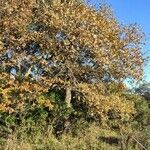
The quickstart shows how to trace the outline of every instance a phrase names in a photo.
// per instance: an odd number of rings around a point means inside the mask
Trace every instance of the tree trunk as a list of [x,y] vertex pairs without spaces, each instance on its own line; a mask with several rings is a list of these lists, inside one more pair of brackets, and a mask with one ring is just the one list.
[[67,87],[66,90],[66,96],[65,100],[67,105],[67,107],[71,107],[71,87]]

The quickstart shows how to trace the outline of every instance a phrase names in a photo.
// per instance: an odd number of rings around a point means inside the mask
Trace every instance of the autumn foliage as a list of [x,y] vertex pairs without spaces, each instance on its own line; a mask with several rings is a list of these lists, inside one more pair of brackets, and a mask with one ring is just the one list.
[[100,5],[99,9],[96,9],[79,0],[1,0],[0,3],[0,149],[55,149],[59,150],[72,149],[119,149],[123,150],[128,149],[139,149],[147,147],[150,145],[148,138],[149,134],[148,129],[150,120],[149,117],[149,101],[136,93],[143,91],[144,85],[135,90],[136,94],[128,90],[124,82],[127,79],[141,80],[143,73],[143,57],[141,51],[144,41],[144,35],[137,24],[124,25],[118,22],[109,6],[105,4]]
[[[98,11],[82,2],[74,1],[60,3],[60,2],[51,3],[38,0],[8,0],[0,2],[0,73],[0,110],[5,111],[14,112],[18,110],[22,111],[26,105],[30,102],[52,109],[54,104],[50,98],[45,98],[42,93],[46,93],[51,89],[57,88],[64,91],[66,97],[64,99],[69,107],[73,107],[71,105],[74,96],[77,101],[80,101],[86,105],[91,116],[106,117],[109,111],[113,111],[119,115],[129,115],[134,113],[134,105],[119,93],[125,89],[123,81],[128,78],[140,79],[142,77],[143,69],[143,60],[140,49],[143,43],[143,34],[136,24],[126,26],[119,23],[114,16],[110,8],[106,5],[102,5]],[[118,89],[111,93],[108,87],[113,86]],[[81,94],[77,95],[72,95],[73,92]]]

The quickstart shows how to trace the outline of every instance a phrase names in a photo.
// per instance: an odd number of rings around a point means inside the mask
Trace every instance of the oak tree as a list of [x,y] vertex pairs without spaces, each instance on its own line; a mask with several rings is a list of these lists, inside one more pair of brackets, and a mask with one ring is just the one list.
[[[127,78],[132,77],[130,78],[140,79],[143,72],[143,59],[141,53],[141,47],[143,43],[143,34],[139,27],[135,24],[128,25],[128,26],[120,24],[114,16],[110,7],[106,5],[103,5],[97,10],[87,5],[83,2],[75,1],[67,1],[55,3],[49,3],[49,1],[31,0],[6,0],[0,2],[0,63],[1,81],[6,80],[6,83],[1,84],[1,93],[5,94],[4,90],[9,89],[16,88],[23,92],[24,91],[35,94],[46,91],[53,86],[57,86],[65,89],[66,93],[66,102],[69,108],[71,105],[72,91],[77,90],[84,94],[87,99],[89,99],[88,104],[95,109],[99,111],[107,106],[106,110],[108,110],[115,106],[119,112],[122,106],[124,113],[126,105],[121,106],[122,100],[119,99],[119,95],[117,93],[114,98],[105,95],[103,91],[106,87],[101,87],[102,83],[111,82],[122,83]],[[9,105],[2,101],[1,106],[5,105],[6,107]],[[111,98],[113,102],[110,104]],[[127,104],[130,110],[130,105]]]

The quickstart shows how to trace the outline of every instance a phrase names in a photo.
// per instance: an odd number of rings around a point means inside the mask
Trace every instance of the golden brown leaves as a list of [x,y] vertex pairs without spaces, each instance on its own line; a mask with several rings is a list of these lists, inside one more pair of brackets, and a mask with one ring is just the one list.
[[[11,59],[6,59],[2,61],[3,67],[1,71],[7,73],[2,77],[8,82],[7,86],[2,86],[2,96],[7,97],[7,99],[12,100],[12,98],[8,96],[4,90],[8,89],[12,84],[12,88],[19,90],[21,94],[27,93],[34,94],[45,92],[54,84],[65,87],[68,85],[74,88],[80,87],[87,99],[87,102],[91,109],[100,115],[107,114],[108,110],[112,109],[119,113],[130,113],[133,111],[132,106],[116,93],[111,95],[105,95],[106,87],[97,83],[92,85],[93,80],[97,82],[101,80],[106,74],[110,74],[111,80],[119,81],[131,77],[138,79],[142,76],[143,59],[140,52],[141,48],[143,35],[139,28],[135,25],[126,26],[120,25],[113,15],[111,9],[105,5],[101,7],[99,11],[87,6],[85,3],[79,3],[76,1],[61,3],[63,4],[57,3],[50,5],[48,3],[34,0],[22,0],[24,1],[15,0],[11,1],[7,0],[0,5],[0,14],[1,18],[0,27],[0,58],[10,49],[13,51],[13,55]],[[30,75],[35,65],[39,66],[36,68],[42,68],[44,73],[39,78],[39,80],[31,80]],[[18,70],[15,81],[11,81],[9,77],[10,68],[15,66]],[[20,65],[23,61],[27,61],[29,67],[24,70],[29,70],[30,72],[27,71],[21,76],[18,72],[21,72]],[[52,106],[41,97],[38,103],[50,107]],[[44,58],[46,54],[51,55],[49,58]],[[20,76],[24,79],[20,83]],[[3,103],[0,107],[7,107]],[[21,107],[22,103],[18,105]]]
[[0,41],[0,51],[3,50],[4,46],[3,42]]
[[[83,84],[81,85],[80,86],[81,90],[84,94],[85,95],[85,99],[84,100],[87,105],[89,108],[90,112],[92,116],[97,116],[102,118],[102,119],[107,117],[109,111],[114,111],[117,115],[121,117],[121,118],[125,116],[123,115],[127,115],[129,116],[134,113],[134,106],[133,102],[127,100],[118,93],[116,93],[108,94],[107,87],[103,84],[91,85],[87,84]],[[120,86],[122,86],[121,84]]]
[[[42,51],[49,51],[55,53],[55,61],[60,61],[60,57],[64,60],[68,60],[71,66],[75,65],[79,52],[79,47],[91,49],[89,53],[93,54],[92,55],[92,59],[96,62],[98,67],[96,72],[101,72],[105,71],[110,73],[115,79],[126,78],[131,75],[136,78],[140,78],[142,74],[142,58],[140,54],[141,45],[142,33],[139,28],[135,25],[125,26],[120,25],[117,21],[113,16],[111,9],[107,5],[102,6],[99,11],[94,10],[94,9],[87,6],[83,3],[79,3],[75,1],[70,3],[66,2],[61,4],[57,2],[51,6],[46,3],[43,5],[38,2],[29,0],[21,2],[14,0],[13,2],[9,2],[2,7],[0,7],[1,12],[5,14],[2,18],[2,34],[2,39],[6,35],[9,40],[7,44],[16,50],[16,47],[24,46],[28,42],[32,40],[40,44]],[[44,29],[39,31],[29,31],[28,26],[35,23],[44,25]],[[59,42],[55,39],[56,33],[63,32],[67,38],[63,41]],[[14,34],[15,30],[15,34],[20,35],[18,39]],[[79,70],[83,70],[84,69],[83,65]],[[3,46],[0,46],[1,50]]]

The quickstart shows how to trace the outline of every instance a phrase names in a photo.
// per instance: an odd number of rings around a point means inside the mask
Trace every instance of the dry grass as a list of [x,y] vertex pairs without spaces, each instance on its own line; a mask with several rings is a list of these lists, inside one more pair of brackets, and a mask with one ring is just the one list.
[[10,136],[9,137],[4,143],[1,147],[2,150],[118,150],[118,145],[113,144],[111,145],[100,140],[100,136],[104,136],[104,132],[107,133],[107,136],[117,136],[117,134],[113,132],[102,129],[94,125],[91,125],[90,128],[89,128],[84,131],[84,135],[83,133],[78,133],[78,135],[74,137],[72,134],[64,134],[59,140],[55,137],[54,136],[51,131],[49,131],[45,134],[36,134],[29,137],[23,137],[25,136],[23,133],[23,136],[19,138],[16,136],[18,136],[17,133],[14,134]]

